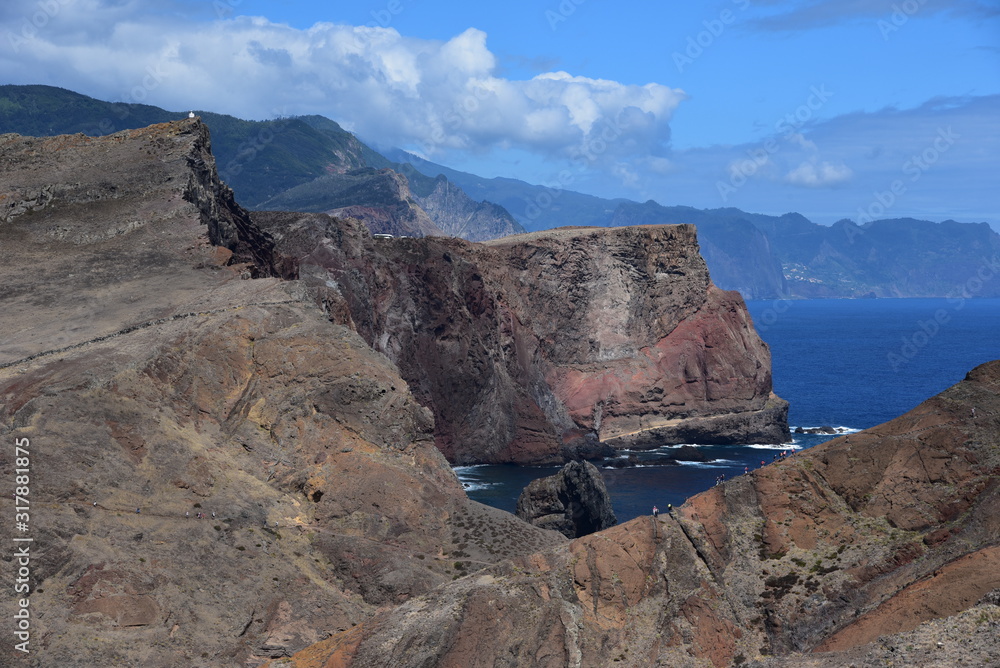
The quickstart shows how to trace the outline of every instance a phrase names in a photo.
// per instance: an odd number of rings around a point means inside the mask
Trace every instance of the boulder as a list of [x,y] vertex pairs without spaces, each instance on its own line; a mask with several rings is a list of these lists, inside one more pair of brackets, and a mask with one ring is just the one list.
[[516,512],[517,516],[540,528],[555,530],[570,538],[576,538],[614,526],[617,522],[605,484],[598,469],[588,462],[576,461],[567,464],[555,475],[535,480],[524,489],[519,497]]

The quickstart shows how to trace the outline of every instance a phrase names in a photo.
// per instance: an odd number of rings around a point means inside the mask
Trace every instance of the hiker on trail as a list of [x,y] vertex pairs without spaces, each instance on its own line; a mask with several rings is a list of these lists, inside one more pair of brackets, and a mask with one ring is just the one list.
[[748,466],[745,466],[744,474],[748,474],[749,470]]
[[189,511],[185,511],[185,517],[188,518],[189,518]]
[[975,407],[972,407],[971,410],[971,416],[974,420],[976,416],[976,411]]
[[659,512],[657,506],[654,505],[652,510],[652,514],[654,518],[658,517]]
[[138,506],[135,511],[136,514],[140,514],[140,509]]
[[668,503],[667,510],[668,514],[671,515],[672,515],[673,510],[672,506],[673,505]]
[[216,512],[214,511],[212,511],[212,518],[215,519],[216,517]]

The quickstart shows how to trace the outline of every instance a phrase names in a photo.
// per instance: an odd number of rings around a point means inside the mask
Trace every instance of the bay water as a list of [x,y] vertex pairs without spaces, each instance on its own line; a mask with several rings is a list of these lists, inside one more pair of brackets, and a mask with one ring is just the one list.
[[[961,380],[969,370],[981,363],[1000,358],[1000,300],[957,297],[945,299],[789,300],[746,302],[758,332],[771,349],[774,390],[790,403],[789,422],[794,427],[833,426],[849,433],[888,421]],[[834,437],[829,435],[793,434],[792,442],[780,445],[698,446],[711,461],[667,466],[663,462],[669,447],[638,454],[643,466],[623,469],[601,469],[620,523],[651,512],[652,506],[680,505],[685,499],[714,485],[721,475],[727,479],[773,461],[782,451],[803,450]],[[560,467],[524,467],[509,465],[459,467],[455,470],[471,498],[514,513],[520,491],[533,479],[554,474]]]

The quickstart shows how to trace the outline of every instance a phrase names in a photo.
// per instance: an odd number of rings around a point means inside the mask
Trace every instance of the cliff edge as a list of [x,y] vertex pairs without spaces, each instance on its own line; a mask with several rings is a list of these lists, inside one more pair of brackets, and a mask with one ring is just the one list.
[[[39,139],[6,134],[0,138],[0,308],[3,315],[0,350],[0,471],[8,481],[25,468],[28,507],[20,537],[31,538],[29,563],[19,563],[12,548],[0,554],[0,575],[12,584],[21,568],[29,571],[20,597],[30,601],[30,640],[24,666],[249,666],[288,655],[473,569],[566,540],[470,500],[433,441],[433,415],[417,402],[396,368],[351,329],[331,321],[295,276],[294,263],[282,264],[267,233],[255,225],[218,179],[207,128],[195,118],[96,139],[78,135]],[[4,657],[20,657],[13,632],[0,637]],[[9,595],[0,602],[2,616],[13,620],[19,601]]]
[[651,447],[671,443],[778,443],[788,441],[787,404],[772,393],[769,350],[756,334],[740,296],[714,288],[699,252],[694,228],[686,225],[627,228],[569,228],[516,236],[482,244],[443,238],[372,239],[359,223],[318,214],[254,212],[254,221],[274,238],[277,255],[293,259],[303,281],[317,290],[333,318],[357,330],[371,346],[394,361],[422,404],[434,411],[436,443],[452,463],[550,463],[597,455],[614,447]]
[[394,665],[531,666],[750,666],[768,668],[898,665],[903,666],[996,665],[1000,657],[1000,484],[1000,360],[975,368],[962,382],[889,423],[834,440],[732,480],[692,498],[672,514],[641,518],[528,557],[517,558],[437,589],[291,658],[292,667]]

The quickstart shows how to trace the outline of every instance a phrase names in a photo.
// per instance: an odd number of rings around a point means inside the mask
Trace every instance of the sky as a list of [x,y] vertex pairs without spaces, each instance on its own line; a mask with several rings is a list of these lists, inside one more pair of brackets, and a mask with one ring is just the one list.
[[821,224],[902,217],[1000,224],[1000,0],[723,0],[699,3],[589,0],[510,0],[478,3],[420,0],[360,0],[322,3],[299,0],[5,0],[0,8],[0,83],[56,85],[104,100],[153,104],[171,110],[208,110],[254,120],[318,113],[337,121],[376,148],[400,147],[447,166],[488,177],[501,176],[603,196],[707,208],[732,207],[770,215],[796,211]]

